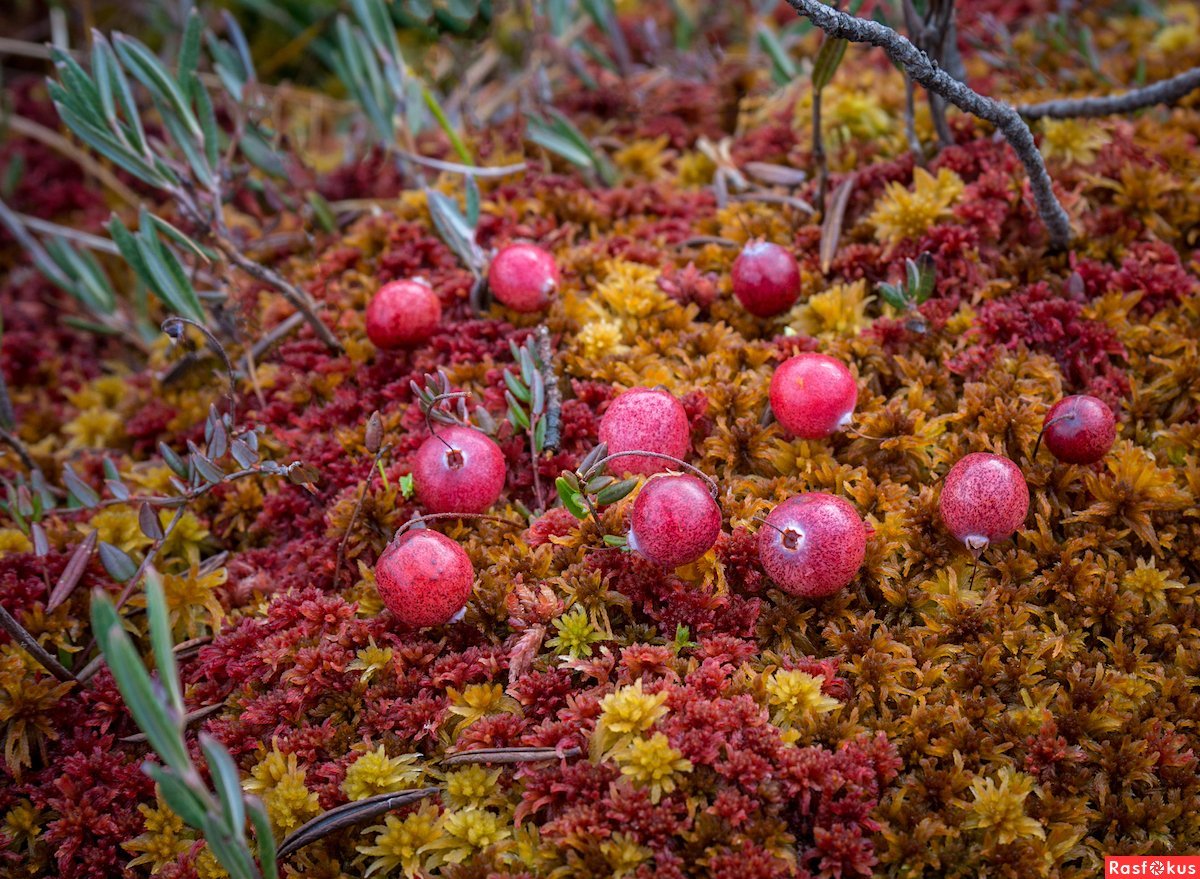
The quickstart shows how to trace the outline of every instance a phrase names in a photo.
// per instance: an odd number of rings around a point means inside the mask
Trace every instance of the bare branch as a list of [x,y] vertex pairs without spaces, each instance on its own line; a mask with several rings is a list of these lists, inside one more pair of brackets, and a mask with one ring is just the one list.
[[1051,118],[1087,118],[1130,113],[1157,104],[1172,104],[1200,87],[1200,66],[1171,78],[1115,95],[1081,98],[1052,100],[1018,107],[1017,112],[1028,119]]
[[76,680],[75,676],[58,662],[4,607],[0,605],[0,626],[44,668],[61,681],[67,681]]
[[788,0],[789,5],[828,35],[880,47],[894,63],[902,65],[914,81],[963,110],[995,125],[1004,136],[1025,166],[1039,213],[1047,229],[1051,247],[1064,250],[1070,243],[1072,234],[1068,215],[1053,192],[1051,181],[1027,124],[1012,106],[979,94],[950,75],[908,40],[891,29],[874,21],[861,19],[833,9],[816,0]]

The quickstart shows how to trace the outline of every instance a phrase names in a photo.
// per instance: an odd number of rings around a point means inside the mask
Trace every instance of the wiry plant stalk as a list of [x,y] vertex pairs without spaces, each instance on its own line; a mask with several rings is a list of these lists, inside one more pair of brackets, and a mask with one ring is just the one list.
[[24,649],[40,664],[55,677],[61,681],[71,681],[76,680],[75,676],[68,670],[35,639],[29,631],[0,604],[0,626]]
[[1069,247],[1072,237],[1069,217],[1054,193],[1051,181],[1028,125],[1012,106],[980,94],[948,74],[911,42],[887,26],[837,11],[816,0],[788,0],[789,5],[828,35],[881,48],[895,64],[902,65],[914,81],[963,110],[995,125],[1004,136],[1025,167],[1039,213],[1047,229],[1050,243],[1055,250]]
[[1090,118],[1129,113],[1158,104],[1171,104],[1181,99],[1200,87],[1200,66],[1153,84],[1114,95],[1067,99],[1059,99],[1017,107],[1017,112],[1027,119],[1051,118]]

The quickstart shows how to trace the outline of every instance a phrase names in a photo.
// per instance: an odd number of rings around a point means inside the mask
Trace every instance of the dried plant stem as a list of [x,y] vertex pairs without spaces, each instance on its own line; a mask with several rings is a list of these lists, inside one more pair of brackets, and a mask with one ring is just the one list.
[[333,576],[333,583],[336,588],[342,567],[345,561],[346,548],[360,513],[375,472],[380,462],[390,447],[385,445],[379,448],[373,457],[370,467],[364,477],[354,509],[338,547]]
[[178,525],[186,511],[186,506],[180,506],[176,510],[169,523],[163,530],[162,534],[148,549],[134,574],[126,584],[119,595],[114,607],[119,611],[128,600],[157,555]]
[[25,446],[15,434],[7,430],[0,428],[0,440],[14,450],[22,462],[31,473],[39,469]]
[[1049,118],[1087,118],[1130,113],[1153,105],[1174,103],[1200,87],[1200,66],[1165,80],[1115,95],[1068,99],[1059,99],[1017,107],[1017,112],[1022,116],[1030,119]]
[[60,681],[71,681],[78,679],[68,670],[35,639],[4,607],[0,604],[0,626],[43,667]]
[[411,528],[429,521],[449,519],[470,519],[491,521],[519,528],[527,527],[525,522],[488,514],[451,512],[445,513],[434,513],[417,515],[401,526],[394,535],[394,539],[399,537]]
[[816,172],[817,183],[816,204],[816,209],[819,213],[824,214],[828,182],[827,160],[822,130],[822,89],[815,89],[812,96],[812,157]]
[[498,178],[522,172],[526,169],[526,164],[522,162],[504,166],[484,167],[467,165],[436,159],[405,151],[398,148],[392,148],[395,152],[407,161],[435,169],[480,178]]
[[302,313],[296,312],[275,326],[253,346],[248,355],[252,359],[256,361],[261,360],[262,356],[276,344],[289,335],[306,319]]
[[787,0],[793,9],[831,37],[836,37],[880,47],[894,63],[902,65],[914,81],[963,110],[995,125],[1007,140],[1025,167],[1036,204],[1053,248],[1060,250],[1069,246],[1072,236],[1069,218],[1054,193],[1051,181],[1027,124],[1012,106],[979,94],[947,73],[911,42],[889,27],[832,9],[818,0]]
[[580,755],[583,751],[578,747],[567,748],[560,753],[555,747],[520,747],[506,748],[487,748],[464,751],[446,755],[440,762],[444,766],[484,763],[495,764],[508,764],[551,760],[575,757]]
[[554,353],[549,330],[544,325],[538,327],[535,335],[538,358],[540,362],[546,398],[546,407],[544,416],[547,420],[543,446],[544,450],[557,451],[561,437],[561,420],[562,398],[557,374],[554,363]]
[[[577,474],[580,482],[585,484],[602,471],[603,467],[613,460],[629,456],[648,457],[668,461],[700,478],[707,486],[714,499],[719,498],[719,487],[714,479],[706,473],[688,462],[667,454],[641,450],[631,450],[611,453],[601,458],[593,464],[585,472]],[[588,493],[580,492],[586,499]]]
[[[185,727],[215,714],[225,707],[224,701],[187,712],[182,719],[183,726]],[[147,741],[147,736],[143,733],[138,733],[120,738],[120,741],[128,743],[139,743]]]

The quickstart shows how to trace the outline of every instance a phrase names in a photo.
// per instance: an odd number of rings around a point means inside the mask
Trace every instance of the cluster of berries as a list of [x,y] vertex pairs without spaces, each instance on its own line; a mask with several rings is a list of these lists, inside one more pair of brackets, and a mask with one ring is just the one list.
[[[599,439],[628,475],[648,477],[632,504],[627,547],[652,562],[671,569],[697,561],[717,543],[723,519],[714,488],[694,475],[670,471],[670,461],[684,459],[690,448],[690,426],[683,405],[665,389],[632,388],[611,402],[599,425]],[[780,588],[794,595],[815,600],[834,594],[854,581],[864,560],[869,528],[846,499],[820,491],[789,497],[763,518],[757,546],[762,568]],[[462,546],[439,532],[406,526],[378,559],[375,579],[384,603],[403,623],[413,626],[441,625],[461,614],[473,588],[474,570]],[[498,500],[507,478],[504,457],[498,445],[483,432],[457,424],[432,433],[417,451],[412,476],[418,501],[430,514],[480,515]],[[1006,456],[974,452],[960,459],[945,477],[938,508],[948,531],[977,558],[990,544],[1010,538],[1026,519],[1030,493],[1020,468]],[[824,354],[807,352],[791,357],[775,368],[768,394],[773,415],[788,434],[805,439],[826,438],[850,426],[858,397],[857,381],[845,364]],[[1103,401],[1091,396],[1068,396],[1047,412],[1034,456],[1043,439],[1056,459],[1071,464],[1095,464],[1110,450],[1117,432],[1113,413]],[[733,263],[733,293],[746,309],[760,318],[779,314],[793,306],[800,290],[799,268],[791,254],[775,244],[751,241]],[[367,309],[367,334],[380,347],[408,346],[429,337],[442,313],[435,293],[420,281],[396,281],[382,287]],[[559,271],[551,254],[531,244],[513,244],[500,251],[489,266],[488,284],[497,299],[514,310],[530,312],[545,308],[559,283]]]

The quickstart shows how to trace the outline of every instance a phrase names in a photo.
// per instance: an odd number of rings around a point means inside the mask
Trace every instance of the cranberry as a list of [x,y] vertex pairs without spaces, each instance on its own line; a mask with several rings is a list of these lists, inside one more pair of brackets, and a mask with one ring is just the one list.
[[734,295],[746,310],[757,317],[770,317],[788,311],[796,301],[800,290],[800,274],[797,262],[791,253],[779,245],[759,240],[748,242],[732,265],[731,274],[732,287]]
[[704,555],[715,543],[721,527],[721,512],[705,483],[691,475],[669,474],[653,477],[644,484],[633,504],[628,541],[629,547],[651,561],[664,567],[673,568],[692,563]]
[[841,497],[819,492],[813,492],[792,497],[780,504],[766,517],[766,524],[759,530],[758,545],[760,562],[770,578],[789,594],[808,598],[822,598],[833,594],[853,581],[864,560],[867,534],[863,521],[853,506]]
[[[626,391],[610,403],[599,425],[599,439],[607,445],[608,454],[633,451],[645,451],[663,454],[682,459],[687,454],[690,444],[690,424],[682,404],[666,390],[636,387]],[[670,462],[651,457],[630,455],[615,459],[612,463],[614,471],[642,475],[649,475],[670,468]]]
[[771,408],[777,420],[790,433],[803,439],[816,439],[829,436],[848,425],[856,404],[858,391],[854,377],[843,363],[825,354],[806,352],[790,358],[777,367],[771,381],[769,394]]
[[441,319],[442,309],[440,301],[430,286],[424,282],[412,280],[400,280],[387,283],[376,292],[366,309],[366,331],[371,342],[379,348],[388,349],[418,344],[427,340],[436,331]]
[[1029,507],[1029,492],[1022,473],[1015,463],[1005,457],[987,453],[971,453],[962,458],[951,468],[944,481],[939,502],[941,516],[949,531],[977,555],[991,543],[1008,539],[1023,523]]
[[427,511],[435,513],[457,512],[481,513],[495,503],[504,487],[506,472],[504,456],[497,444],[482,432],[469,427],[452,426],[439,428],[437,434],[426,439],[418,449],[413,467],[414,488],[419,501]]
[[1080,464],[1092,464],[1104,457],[1112,447],[1116,436],[1116,430],[1114,414],[1107,404],[1094,396],[1077,395],[1067,397],[1059,401],[1047,412],[1043,426],[1043,435],[1046,446],[1057,459],[1065,463]]
[[545,308],[559,284],[559,270],[553,254],[533,244],[519,243],[504,247],[492,260],[488,269],[488,286],[497,299],[503,304],[518,312],[534,312]]
[[449,621],[463,609],[472,591],[474,572],[470,559],[459,544],[439,532],[427,530],[409,530],[386,548],[377,561],[375,569],[376,586],[385,606],[404,624],[415,627],[438,626]]

